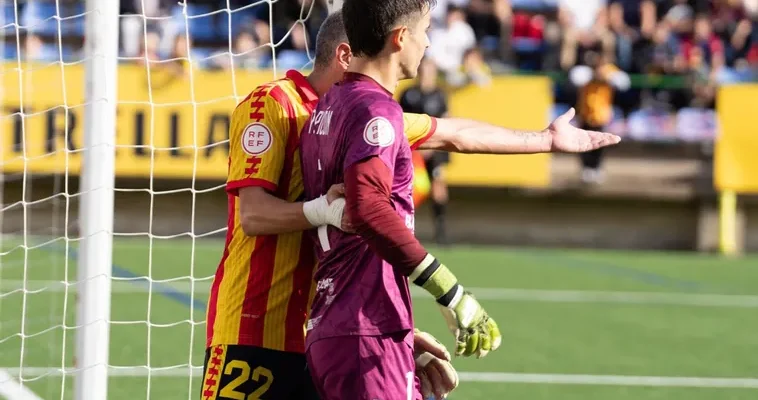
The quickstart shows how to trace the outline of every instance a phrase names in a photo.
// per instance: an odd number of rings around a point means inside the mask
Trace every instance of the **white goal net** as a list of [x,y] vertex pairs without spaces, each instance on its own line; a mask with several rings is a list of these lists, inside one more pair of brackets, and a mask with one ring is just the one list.
[[[309,69],[316,31],[333,4],[324,0],[218,0],[210,1],[120,0],[118,13],[103,0],[0,0],[1,49],[0,179],[0,397],[12,400],[101,398],[96,388],[77,389],[82,370],[93,371],[89,378],[97,380],[98,362],[107,360],[108,399],[195,399],[200,397],[205,341],[205,310],[211,280],[223,251],[227,204],[224,182],[227,168],[229,116],[235,105],[259,84],[283,76],[285,69]],[[118,53],[103,48],[114,35],[118,26]],[[115,181],[108,182],[109,165],[108,152],[114,155]],[[114,198],[112,233],[109,222],[109,190]],[[109,79],[110,54],[118,56],[118,63]],[[109,349],[96,339],[109,336]],[[109,119],[108,108],[116,113]]]

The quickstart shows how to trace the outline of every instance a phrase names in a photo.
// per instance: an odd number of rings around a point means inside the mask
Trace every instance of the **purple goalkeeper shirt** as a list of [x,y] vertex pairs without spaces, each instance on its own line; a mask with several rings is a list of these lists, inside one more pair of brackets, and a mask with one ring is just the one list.
[[[412,197],[413,166],[410,146],[405,136],[402,109],[390,94],[371,78],[360,74],[348,73],[343,81],[333,86],[321,100],[302,132],[300,147],[305,197],[310,200],[326,193],[332,184],[344,183],[344,171],[352,165],[372,156],[378,156],[393,173],[391,204],[410,230],[414,230],[414,209]],[[317,286],[307,326],[306,346],[322,338],[350,335],[380,335],[414,328],[408,280],[368,247],[367,243],[357,235],[347,234],[331,226],[311,231],[316,243],[319,265],[315,275]]]

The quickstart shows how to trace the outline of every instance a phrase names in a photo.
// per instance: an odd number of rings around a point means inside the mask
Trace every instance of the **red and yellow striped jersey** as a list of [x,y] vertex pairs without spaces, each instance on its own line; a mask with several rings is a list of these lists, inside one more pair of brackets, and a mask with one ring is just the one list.
[[[281,351],[304,352],[305,323],[314,289],[312,278],[316,264],[314,247],[301,232],[285,234],[251,237],[245,235],[240,224],[238,190],[243,187],[258,186],[283,199],[296,202],[303,194],[303,187],[298,146],[301,130],[317,103],[318,96],[305,77],[296,71],[288,71],[285,78],[258,87],[236,107],[232,116],[229,135],[230,145],[228,172],[226,188],[228,195],[228,228],[224,252],[213,281],[207,312],[207,346],[236,344],[257,346]],[[417,147],[432,135],[436,127],[436,120],[426,115],[406,114],[405,119],[405,132],[412,146]]]

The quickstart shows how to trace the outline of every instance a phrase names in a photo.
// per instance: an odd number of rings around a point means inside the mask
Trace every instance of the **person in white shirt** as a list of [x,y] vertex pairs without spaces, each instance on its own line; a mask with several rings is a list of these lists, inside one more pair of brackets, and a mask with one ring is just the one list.
[[448,11],[448,7],[454,7],[464,9],[469,5],[469,0],[436,0],[436,5],[432,8],[431,12],[432,20],[432,28],[443,27],[446,25]]
[[611,60],[615,60],[615,37],[608,28],[607,7],[607,0],[559,0],[558,16],[563,32],[563,43],[561,51],[561,67],[566,71],[577,63],[577,53],[581,50],[599,50],[603,52],[605,57]]
[[448,5],[446,22],[445,26],[432,29],[429,35],[431,44],[426,55],[433,60],[439,71],[443,73],[448,84],[453,87],[459,87],[471,81],[481,85],[487,85],[490,80],[486,67],[477,47],[477,41],[474,30],[466,21],[466,14],[463,9],[453,5]]
[[431,44],[428,50],[429,57],[433,59],[438,69],[444,73],[449,83],[458,86],[465,78],[462,71],[462,67],[465,53],[476,46],[476,37],[473,29],[466,21],[466,16],[463,10],[454,6],[448,6],[446,25],[443,27],[433,28],[429,35]]

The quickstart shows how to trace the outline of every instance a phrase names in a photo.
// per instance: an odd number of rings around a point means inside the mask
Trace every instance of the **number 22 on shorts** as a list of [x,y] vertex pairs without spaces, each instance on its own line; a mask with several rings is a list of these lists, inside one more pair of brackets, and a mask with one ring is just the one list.
[[[272,372],[267,368],[259,366],[251,371],[251,367],[247,362],[240,360],[231,360],[225,365],[223,375],[234,375],[236,370],[240,371],[236,378],[227,384],[223,386],[219,392],[219,399],[248,400],[258,400],[269,390],[274,378]],[[251,392],[245,397],[245,393],[237,389],[248,380],[258,383],[264,382],[258,388]]]

